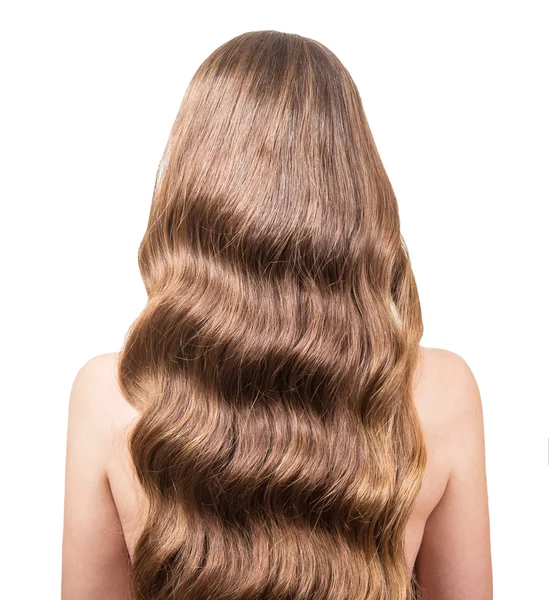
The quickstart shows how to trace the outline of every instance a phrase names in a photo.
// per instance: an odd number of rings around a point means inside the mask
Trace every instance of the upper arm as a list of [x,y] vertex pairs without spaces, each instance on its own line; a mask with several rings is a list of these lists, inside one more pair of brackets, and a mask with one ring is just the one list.
[[446,439],[443,450],[448,459],[449,473],[447,484],[442,497],[427,520],[423,538],[416,562],[416,573],[422,591],[421,600],[492,600],[492,579],[487,488],[486,478],[483,418],[480,394],[476,381],[467,363],[455,353],[443,351],[440,366],[440,393],[447,404],[446,410],[448,421],[444,426]]
[[65,481],[65,493],[62,568],[62,600],[116,600],[129,597],[128,560],[125,543],[106,472],[107,459],[112,439],[109,426],[108,402],[110,369],[112,365],[112,355],[105,354],[93,358],[84,365],[77,374],[71,390],[69,406]]

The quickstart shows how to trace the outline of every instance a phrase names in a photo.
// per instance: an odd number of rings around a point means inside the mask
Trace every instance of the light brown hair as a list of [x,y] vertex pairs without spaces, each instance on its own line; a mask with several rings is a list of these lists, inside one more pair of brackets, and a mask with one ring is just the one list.
[[119,357],[118,374],[122,392],[141,413],[129,441],[136,472],[150,502],[147,523],[135,549],[132,571],[135,598],[146,600],[405,600],[414,595],[404,555],[404,531],[425,470],[425,447],[411,392],[422,330],[420,304],[407,250],[401,236],[397,202],[368,125],[356,84],[336,56],[319,42],[298,35],[269,30],[243,33],[220,46],[201,64],[186,91],[158,171],[148,226],[139,249],[139,265],[148,296],[147,305],[131,326]]

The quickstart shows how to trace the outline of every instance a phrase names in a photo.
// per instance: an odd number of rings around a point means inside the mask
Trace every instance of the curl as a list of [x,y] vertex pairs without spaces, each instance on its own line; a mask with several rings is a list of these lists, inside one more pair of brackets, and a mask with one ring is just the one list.
[[136,547],[132,570],[134,596],[144,600],[270,600],[408,600],[414,596],[404,552],[404,531],[425,470],[425,447],[412,396],[412,381],[422,333],[421,311],[409,257],[401,236],[396,199],[372,139],[356,86],[339,60],[320,43],[294,34],[265,31],[244,33],[218,48],[198,69],[183,99],[158,173],[148,227],[139,249],[139,263],[149,301],[130,329],[119,357],[118,373],[121,390],[141,414],[128,440],[136,472],[149,500],[148,519]]

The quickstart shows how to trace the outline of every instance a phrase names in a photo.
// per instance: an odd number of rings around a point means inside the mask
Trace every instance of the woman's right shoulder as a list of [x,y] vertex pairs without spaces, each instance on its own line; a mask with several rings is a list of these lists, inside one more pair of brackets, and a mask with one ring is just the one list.
[[457,353],[443,349],[422,347],[415,393],[416,404],[424,432],[427,450],[427,466],[424,489],[425,505],[429,507],[425,512],[426,522],[416,564],[416,570],[421,587],[429,591],[428,596],[492,599],[490,543],[483,415],[480,391],[475,377],[467,361]]
[[433,508],[447,488],[452,475],[469,472],[473,465],[484,463],[484,437],[483,414],[480,394],[476,379],[468,363],[461,355],[447,349],[420,347],[421,351],[418,365],[414,397],[424,435],[427,452],[427,487],[432,489],[431,508]]
[[441,433],[446,433],[460,427],[466,427],[482,418],[482,410],[480,394],[477,382],[472,370],[467,361],[457,353],[446,349],[420,346],[420,358],[418,365],[416,392],[415,396],[418,411],[426,427],[434,427]]

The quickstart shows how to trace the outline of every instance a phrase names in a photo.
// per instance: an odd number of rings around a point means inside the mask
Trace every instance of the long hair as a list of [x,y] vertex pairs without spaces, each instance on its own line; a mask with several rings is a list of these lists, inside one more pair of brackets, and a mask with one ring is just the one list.
[[373,141],[356,84],[336,56],[321,43],[302,36],[269,30],[243,33],[220,46],[198,68],[185,93],[158,170],[147,229],[137,255],[149,301],[129,329],[119,356],[118,375],[122,393],[140,414],[129,436],[131,457],[148,501],[146,523],[136,545],[132,568],[133,591],[137,600],[406,600],[414,595],[404,550],[404,531],[425,472],[425,445],[412,394],[422,328],[420,304],[407,250],[401,235],[396,198]]

